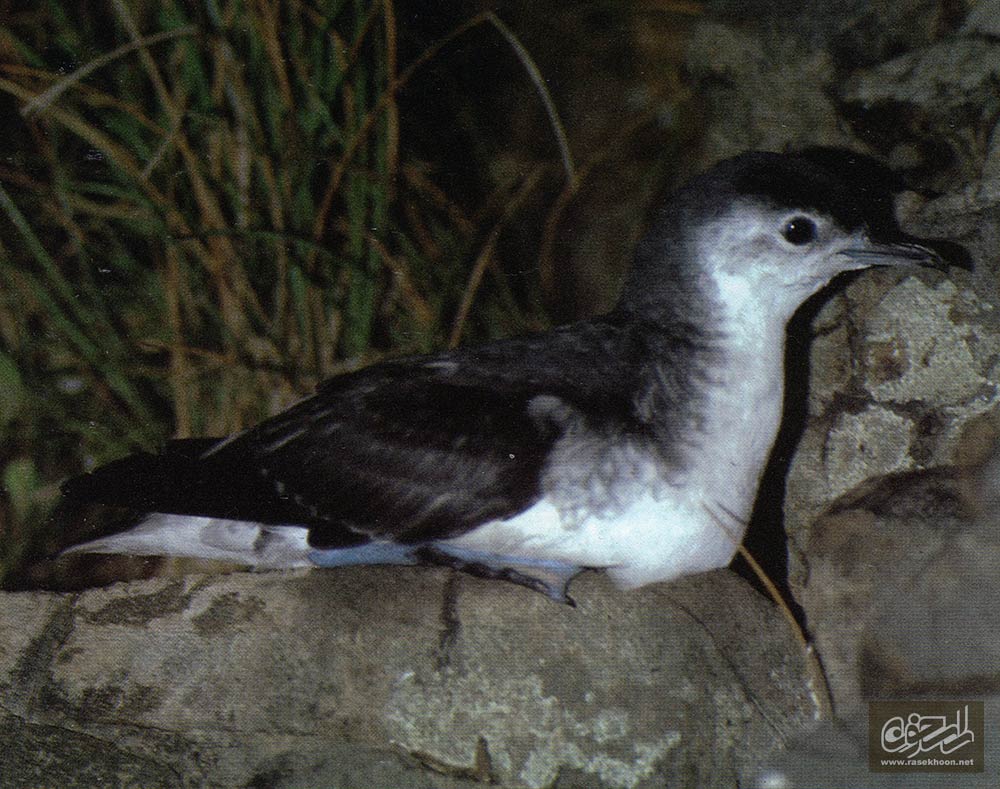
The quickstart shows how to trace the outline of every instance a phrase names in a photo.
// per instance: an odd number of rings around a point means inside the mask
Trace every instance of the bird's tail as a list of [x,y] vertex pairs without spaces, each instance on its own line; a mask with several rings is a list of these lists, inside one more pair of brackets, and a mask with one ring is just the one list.
[[[263,568],[307,566],[307,528],[295,503],[277,494],[271,484],[244,458],[211,451],[219,446],[219,439],[186,439],[169,442],[161,454],[138,453],[66,481],[63,486],[63,513],[87,513],[96,504],[131,512],[131,517],[115,519],[111,533],[98,525],[63,553],[90,553],[184,557],[226,561]],[[102,520],[87,516],[72,518],[97,524]]]
[[284,526],[201,516],[152,513],[131,529],[78,544],[65,550],[63,554],[88,553],[180,557],[227,562],[262,569],[289,568],[310,566],[307,528],[303,526]]
[[97,503],[147,512],[160,512],[185,515],[201,515],[237,519],[270,501],[272,508],[278,501],[276,496],[270,494],[271,489],[254,469],[229,457],[221,457],[209,452],[220,443],[218,438],[174,440],[168,443],[160,454],[138,453],[107,464],[90,473],[71,478],[62,485],[62,492],[68,503],[78,505]]

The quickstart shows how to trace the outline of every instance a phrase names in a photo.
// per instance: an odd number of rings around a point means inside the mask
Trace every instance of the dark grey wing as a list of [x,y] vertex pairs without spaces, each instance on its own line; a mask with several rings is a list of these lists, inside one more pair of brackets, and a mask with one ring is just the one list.
[[557,435],[556,426],[531,419],[526,394],[491,391],[483,387],[449,383],[430,375],[396,377],[381,369],[374,389],[365,385],[374,375],[326,390],[260,426],[231,446],[231,451],[246,451],[274,491],[303,510],[304,519],[311,525],[310,543],[316,546],[343,545],[345,531],[410,541],[455,535],[489,519],[508,516],[526,508],[540,496],[539,482],[545,457]]
[[618,377],[605,375],[596,359],[614,358],[575,334],[564,332],[505,342],[470,351],[385,363],[325,383],[313,396],[211,452],[205,459],[219,465],[253,466],[272,493],[301,514],[296,521],[310,525],[310,543],[318,548],[348,545],[374,536],[409,542],[459,535],[488,520],[508,517],[524,510],[540,498],[542,473],[550,450],[565,428],[567,413],[577,418],[589,410],[601,422],[630,407]]
[[[571,427],[599,438],[626,435],[653,445],[668,466],[680,466],[699,400],[696,369],[701,351],[684,332],[641,331],[610,319],[598,319],[551,332],[433,356],[383,363],[325,382],[315,395],[250,430],[227,440],[203,439],[171,442],[162,453],[133,455],[66,482],[66,499],[75,505],[99,502],[135,510],[309,527],[311,543],[317,547],[347,547],[378,537],[410,542],[460,535],[487,521],[513,516],[540,499],[548,456],[555,443]],[[654,356],[662,361],[654,367],[644,363]]]

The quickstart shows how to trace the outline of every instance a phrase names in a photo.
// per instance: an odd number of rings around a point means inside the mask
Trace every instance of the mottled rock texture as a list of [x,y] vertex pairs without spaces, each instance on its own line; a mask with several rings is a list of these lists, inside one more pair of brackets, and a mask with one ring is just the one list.
[[466,787],[492,780],[504,786],[659,787],[675,776],[697,786],[730,786],[749,780],[768,752],[814,717],[803,654],[786,623],[770,604],[728,571],[622,594],[595,573],[574,583],[575,608],[520,588],[432,571],[375,569],[336,572],[237,574],[135,582],[75,595],[10,594],[2,596],[3,624],[0,646],[0,746],[5,786],[61,785],[183,786]]

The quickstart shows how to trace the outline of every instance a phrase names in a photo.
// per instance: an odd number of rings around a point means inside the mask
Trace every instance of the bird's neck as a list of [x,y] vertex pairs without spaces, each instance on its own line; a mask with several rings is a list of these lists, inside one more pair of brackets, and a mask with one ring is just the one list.
[[[644,380],[649,388],[648,401],[662,404],[663,409],[657,421],[649,425],[668,464],[676,471],[679,483],[699,489],[706,500],[724,501],[739,519],[748,518],[759,480],[779,428],[783,404],[785,327],[784,316],[773,317],[764,310],[743,310],[715,313],[715,320],[673,332],[673,350],[669,340],[662,347],[666,349],[650,358]],[[686,359],[678,360],[676,351],[678,342],[687,344]]]

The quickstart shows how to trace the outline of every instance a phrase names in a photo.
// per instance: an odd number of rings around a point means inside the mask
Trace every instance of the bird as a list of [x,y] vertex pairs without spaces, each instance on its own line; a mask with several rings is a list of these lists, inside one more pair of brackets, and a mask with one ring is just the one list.
[[66,500],[120,506],[143,514],[130,529],[71,546],[67,552],[190,557],[230,561],[259,569],[364,565],[437,565],[519,584],[569,604],[568,583],[584,569],[602,570],[623,590],[728,566],[739,548],[782,416],[786,325],[800,306],[841,274],[877,266],[946,268],[948,264],[928,243],[904,234],[896,224],[887,169],[860,155],[818,148],[792,153],[750,151],[721,161],[677,189],[656,211],[648,234],[640,241],[618,302],[609,312],[542,332],[426,355],[387,360],[322,382],[313,394],[255,426],[229,437],[173,440],[159,452],[134,454],[65,482]]

